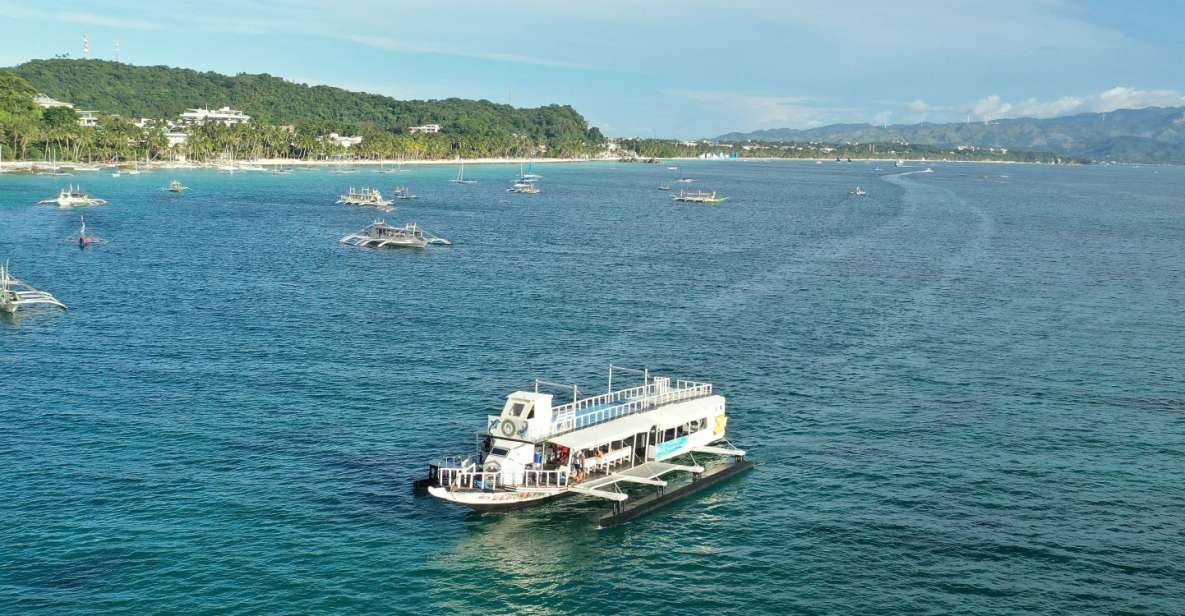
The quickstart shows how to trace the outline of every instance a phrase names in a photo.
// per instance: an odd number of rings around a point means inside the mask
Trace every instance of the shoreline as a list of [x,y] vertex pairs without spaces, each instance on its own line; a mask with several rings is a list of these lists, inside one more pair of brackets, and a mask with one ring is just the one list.
[[[401,160],[397,159],[340,161],[266,158],[237,160],[229,164],[238,167],[247,166],[280,167],[346,167],[459,165],[463,159]],[[651,163],[629,162],[614,158],[476,158],[463,160],[464,164],[477,165],[613,163],[646,165]],[[747,157],[732,159],[703,159],[696,157],[671,157],[658,159],[660,164],[667,162],[772,162],[835,163],[834,158]],[[991,160],[928,160],[907,158],[902,160],[909,163],[922,164],[987,164],[1086,166],[1099,163],[1053,163],[1033,161]],[[153,161],[139,164],[150,169],[215,169],[229,165],[225,162],[206,162]],[[42,171],[53,167],[45,161],[5,161],[0,162],[0,170],[21,172]],[[125,168],[138,163],[134,162],[108,163],[94,163],[59,161],[57,167],[71,170],[78,166],[94,166],[103,169]],[[851,163],[895,162],[898,158],[851,158]],[[1142,163],[1120,163],[1135,165]]]

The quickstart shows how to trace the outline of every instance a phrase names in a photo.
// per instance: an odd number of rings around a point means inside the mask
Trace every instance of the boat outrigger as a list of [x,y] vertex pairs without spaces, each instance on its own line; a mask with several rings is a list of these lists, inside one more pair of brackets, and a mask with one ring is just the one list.
[[41,305],[46,305],[66,309],[66,306],[49,293],[35,289],[26,283],[12,276],[6,262],[0,269],[0,310],[11,314],[22,308]]
[[351,187],[346,194],[341,195],[336,203],[341,204],[381,207],[391,205],[391,201],[384,198],[381,192],[377,189],[364,187],[357,190]]
[[60,208],[65,208],[82,207],[104,205],[108,201],[93,197],[74,186],[61,189],[57,197],[45,199],[38,202],[38,205],[56,205]]
[[710,192],[702,191],[686,191],[680,190],[678,194],[672,196],[673,200],[679,202],[717,204],[726,201],[727,197],[720,196],[714,191]]
[[[478,449],[474,454],[450,456],[429,465],[427,478],[416,483],[435,498],[481,511],[509,510],[537,504],[557,497],[575,495],[599,497],[613,502],[612,512],[599,520],[602,527],[628,520],[754,466],[726,440],[727,417],[724,397],[713,392],[712,384],[650,375],[649,370],[633,370],[610,365],[608,392],[584,397],[578,387],[536,380],[534,390],[510,393],[500,414],[488,417],[485,431],[477,433]],[[613,377],[616,371],[640,375],[643,384],[614,390]],[[572,402],[553,406],[553,394],[540,392],[540,387],[560,387],[572,392]],[[658,488],[652,494],[632,494],[621,490],[622,484]],[[692,480],[678,483],[663,479],[676,473],[689,474]]]
[[447,239],[437,236],[423,229],[412,223],[399,227],[387,224],[384,220],[376,220],[361,231],[342,237],[340,242],[348,245],[382,248],[392,247],[399,248],[426,248],[429,244],[442,245],[452,245]]

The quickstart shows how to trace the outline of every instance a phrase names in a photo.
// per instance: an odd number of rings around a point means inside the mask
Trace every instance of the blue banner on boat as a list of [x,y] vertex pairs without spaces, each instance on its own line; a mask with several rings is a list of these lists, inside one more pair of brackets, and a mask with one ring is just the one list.
[[656,450],[656,455],[657,459],[661,459],[674,453],[682,448],[686,447],[688,443],[688,436],[684,436],[658,444]]

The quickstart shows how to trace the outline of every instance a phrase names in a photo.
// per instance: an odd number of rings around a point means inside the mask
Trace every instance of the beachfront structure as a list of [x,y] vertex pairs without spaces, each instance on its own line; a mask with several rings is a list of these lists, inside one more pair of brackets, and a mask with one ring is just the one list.
[[420,133],[425,134],[434,134],[440,132],[441,128],[440,124],[431,123],[425,125],[410,127],[408,128],[408,132],[412,134]]
[[340,147],[351,147],[359,144],[363,141],[363,137],[359,136],[342,136],[335,132],[328,135],[325,139],[334,145]]
[[[601,519],[601,526],[612,525],[753,466],[743,458],[745,453],[725,441],[727,422],[724,397],[714,392],[712,384],[653,376],[646,370],[630,370],[610,365],[608,392],[591,396],[582,395],[579,388],[536,380],[534,390],[510,393],[500,414],[487,417],[486,430],[477,434],[478,451],[471,455],[451,456],[429,466],[428,477],[417,484],[441,500],[483,511],[519,508],[568,494],[604,498],[614,503],[613,513]],[[619,484],[658,487],[657,496],[639,498],[619,489]],[[624,371],[642,376],[642,384],[614,388],[614,373]],[[539,391],[541,386],[571,392],[572,402],[553,405],[553,395]],[[664,477],[677,472],[689,473],[692,480],[682,485],[673,485]],[[735,458],[731,463],[708,465],[708,457]],[[624,501],[635,498],[636,504],[630,508]]]
[[215,110],[211,110],[205,107],[201,108],[189,109],[178,117],[182,122],[188,125],[201,125],[212,122],[217,122],[229,126],[250,122],[250,117],[241,111],[224,106]]
[[177,131],[172,131],[163,133],[166,139],[169,147],[174,147],[187,144],[189,137],[188,133]]
[[73,108],[72,104],[54,99],[44,94],[38,93],[34,98],[34,102],[41,107],[45,109],[60,107]]
[[81,111],[77,111],[79,125],[85,127],[94,127],[98,126],[99,120],[97,111]]

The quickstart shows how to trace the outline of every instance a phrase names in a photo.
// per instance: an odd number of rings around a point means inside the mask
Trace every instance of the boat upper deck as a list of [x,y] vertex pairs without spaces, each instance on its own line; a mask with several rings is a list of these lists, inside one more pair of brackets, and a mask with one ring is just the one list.
[[645,412],[672,403],[712,395],[712,384],[677,379],[672,386],[669,380],[660,378],[645,385],[610,392],[554,407],[549,438],[626,416]]

